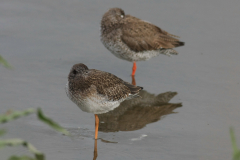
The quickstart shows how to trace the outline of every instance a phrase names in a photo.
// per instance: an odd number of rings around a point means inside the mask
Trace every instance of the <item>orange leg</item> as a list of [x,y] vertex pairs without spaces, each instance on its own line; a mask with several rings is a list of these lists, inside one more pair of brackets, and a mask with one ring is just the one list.
[[135,60],[133,63],[132,74],[132,75],[136,75],[135,74],[137,67]]
[[95,114],[95,139],[97,139],[98,135],[99,119],[97,114]]
[[136,86],[135,76],[133,74],[132,76],[132,85],[135,85]]

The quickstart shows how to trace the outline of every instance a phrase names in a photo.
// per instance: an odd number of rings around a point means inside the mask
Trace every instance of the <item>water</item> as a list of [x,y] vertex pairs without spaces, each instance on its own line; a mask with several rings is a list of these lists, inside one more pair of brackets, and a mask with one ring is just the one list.
[[[240,23],[239,14],[239,1],[222,1],[213,0],[206,2],[185,0],[180,2],[172,0],[164,1],[138,1],[134,0],[114,1],[107,0],[95,1],[78,1],[74,0],[64,1],[51,0],[45,1],[30,1],[24,0],[12,1],[2,0],[0,4],[0,53],[10,64],[14,66],[14,70],[10,70],[0,67],[1,72],[0,81],[0,100],[1,104],[0,113],[3,113],[9,109],[21,110],[32,107],[41,107],[46,115],[58,122],[72,133],[71,138],[57,133],[38,121],[34,115],[3,125],[9,132],[4,138],[21,138],[26,139],[46,154],[47,159],[55,160],[64,159],[92,159],[94,148],[94,115],[82,112],[78,107],[67,98],[64,88],[67,80],[67,76],[73,64],[82,62],[89,67],[113,73],[126,81],[131,82],[131,63],[118,59],[113,55],[101,44],[99,36],[100,21],[103,14],[111,7],[121,7],[126,13],[148,21],[173,34],[180,36],[180,40],[186,43],[184,47],[177,48],[179,55],[171,57],[161,55],[146,62],[137,62],[138,67],[135,78],[137,85],[143,86],[146,92],[157,95],[168,92],[178,92],[168,103],[173,104],[182,103],[182,107],[177,107],[172,110],[175,114],[160,115],[144,125],[135,123],[134,118],[135,113],[143,113],[129,110],[113,121],[115,125],[104,123],[97,142],[98,160],[119,159],[158,159],[171,160],[175,159],[182,160],[203,159],[220,160],[231,159],[232,152],[229,131],[229,127],[234,126],[237,140],[240,132],[239,114],[240,76],[239,72],[240,64],[239,47],[240,38],[239,27]],[[14,153],[21,155],[29,153],[20,147],[0,149],[1,157],[5,158]],[[126,129],[124,123],[133,122]],[[104,125],[108,127],[108,132],[104,131]],[[137,129],[127,130],[132,127]],[[126,121],[127,117],[132,118]]]

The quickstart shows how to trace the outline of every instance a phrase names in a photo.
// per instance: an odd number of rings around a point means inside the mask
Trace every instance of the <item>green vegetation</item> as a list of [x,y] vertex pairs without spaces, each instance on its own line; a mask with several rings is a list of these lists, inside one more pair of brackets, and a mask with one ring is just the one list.
[[[39,120],[50,126],[50,127],[63,134],[68,135],[69,135],[69,132],[63,128],[58,124],[51,119],[45,116],[41,110],[40,108],[36,109],[31,108],[23,111],[13,111],[9,110],[6,114],[2,115],[0,115],[0,124],[6,123],[10,121],[15,120],[22,117],[26,116],[30,114],[36,114]],[[0,149],[9,146],[18,146],[20,145],[27,148],[30,152],[34,154],[35,157],[33,158],[25,155],[21,156],[12,155],[8,160],[45,160],[45,154],[35,148],[32,144],[24,140],[17,138],[13,138],[15,139],[0,139]],[[0,64],[1,64],[5,67],[10,69],[12,68],[10,64],[0,55]],[[6,132],[6,131],[2,129],[0,129],[0,136],[2,136],[7,133]]]
[[[36,113],[38,119],[57,131],[66,135],[69,135],[69,132],[63,128],[55,122],[49,118],[44,115],[40,108],[36,110],[36,109],[31,108],[23,111],[9,111],[5,114],[4,115],[0,115],[0,124],[9,122],[10,121],[26,116],[30,114]],[[0,139],[0,148],[6,147],[9,146],[17,146],[21,145],[27,148],[30,152],[34,154],[35,158],[33,158],[26,156],[18,156],[14,155],[9,158],[9,160],[45,160],[45,155],[34,147],[33,145],[28,142],[21,139],[15,138],[17,139]],[[4,135],[6,133],[5,131],[1,129],[0,132],[0,136]]]
[[240,150],[238,149],[235,137],[234,133],[233,128],[230,128],[230,134],[232,143],[233,153],[233,160],[240,160]]
[[40,108],[37,110],[37,114],[39,119],[40,120],[45,123],[47,124],[54,129],[59,132],[63,133],[65,135],[69,135],[69,132],[63,128],[55,122],[49,118],[45,116],[42,112]]
[[35,155],[35,159],[33,158],[28,157],[26,156],[20,157],[14,156],[12,156],[8,159],[12,159],[15,158],[17,160],[26,160],[22,158],[26,158],[36,160],[43,160],[45,159],[44,154],[39,151],[31,144],[21,139],[8,139],[6,140],[0,140],[0,148],[7,146],[16,146],[21,145],[25,147],[31,152]]
[[0,54],[0,65],[1,63],[4,67],[8,68],[12,68],[12,67]]
[[4,115],[0,115],[0,124],[5,123],[10,121],[21,117],[26,116],[32,113],[35,113],[35,109],[34,109],[31,108],[23,111],[14,111],[14,112],[10,110],[5,114]]

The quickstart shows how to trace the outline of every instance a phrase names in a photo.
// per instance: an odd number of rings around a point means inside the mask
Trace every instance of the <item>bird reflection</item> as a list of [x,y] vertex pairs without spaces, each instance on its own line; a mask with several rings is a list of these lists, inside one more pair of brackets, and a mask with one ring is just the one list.
[[[138,130],[146,126],[147,124],[159,121],[163,117],[166,115],[176,113],[172,111],[177,108],[182,106],[181,103],[168,103],[172,98],[177,95],[177,92],[167,92],[156,95],[150,93],[145,90],[139,92],[139,97],[132,99],[123,101],[120,106],[116,108],[112,111],[102,114],[98,115],[101,123],[99,125],[99,131],[106,132],[130,131]],[[94,147],[93,160],[96,160],[98,155],[97,150],[97,140],[95,140]]]
[[169,92],[158,94],[157,96],[146,91],[147,90],[143,90],[139,92],[139,97],[122,102],[119,107],[116,108],[112,111],[102,114],[98,115],[100,120],[99,131],[106,132],[128,131],[132,131],[140,129],[146,126],[147,124],[159,121],[163,116],[174,113],[176,113],[172,111],[177,108],[182,106],[181,103],[169,103],[170,100],[176,95],[177,95],[177,92]]
[[136,83],[135,76],[133,75],[131,75],[132,79],[132,85],[136,85]]
[[95,138],[94,146],[94,150],[93,157],[94,155],[93,160],[96,160],[98,155],[97,148],[97,140]]

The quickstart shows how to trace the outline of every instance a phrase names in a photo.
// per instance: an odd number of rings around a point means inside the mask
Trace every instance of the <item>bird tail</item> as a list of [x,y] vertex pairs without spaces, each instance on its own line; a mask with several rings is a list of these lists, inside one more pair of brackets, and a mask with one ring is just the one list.
[[177,55],[178,53],[176,50],[172,49],[162,49],[161,48],[160,53],[168,56]]
[[178,41],[176,42],[175,42],[174,46],[177,47],[184,46],[185,44],[185,42]]
[[133,85],[127,82],[123,82],[125,83],[123,84],[129,88],[131,93],[130,94],[128,98],[126,99],[136,98],[137,97],[141,97],[137,94],[144,88],[142,87]]

